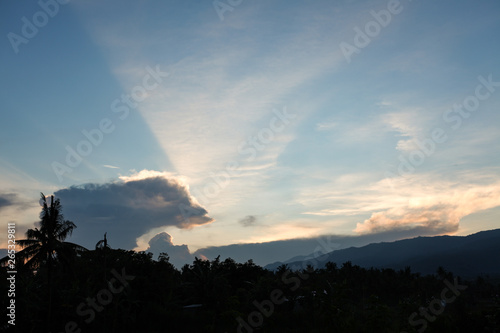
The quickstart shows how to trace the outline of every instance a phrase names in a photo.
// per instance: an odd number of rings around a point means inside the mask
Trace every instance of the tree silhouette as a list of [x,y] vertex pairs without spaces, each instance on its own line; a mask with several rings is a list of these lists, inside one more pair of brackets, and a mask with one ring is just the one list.
[[[192,264],[187,264],[179,270],[169,262],[168,254],[164,253],[155,261],[150,253],[110,248],[106,233],[91,251],[83,251],[83,247],[64,241],[76,226],[62,217],[60,201],[42,195],[43,208],[36,228],[27,232],[27,239],[18,242],[24,247],[17,259],[26,263],[22,266],[18,263],[15,284],[16,325],[7,331],[32,332],[163,332],[167,327],[169,332],[346,332],[417,332],[427,328],[426,332],[476,332],[500,332],[500,276],[482,276],[474,281],[456,280],[461,285],[467,285],[467,289],[456,296],[444,279],[454,283],[454,275],[439,266],[437,273],[423,276],[407,267],[398,271],[391,268],[363,268],[351,262],[325,263],[322,269],[294,268],[282,264],[274,272],[260,267],[251,260],[241,264],[229,258],[221,261],[219,256],[212,261],[195,258]],[[7,290],[11,287],[9,267],[0,270],[0,289]],[[440,311],[435,307],[444,291],[446,297],[457,296]],[[0,305],[6,309],[11,302],[11,298],[6,291],[0,298]],[[0,324],[0,331],[9,326]]]
[[16,254],[17,262],[29,269],[38,270],[42,265],[46,266],[49,299],[47,321],[50,323],[52,300],[52,287],[51,278],[53,267],[55,262],[61,262],[67,266],[74,255],[87,250],[87,249],[79,245],[65,241],[66,238],[71,235],[73,230],[77,226],[72,222],[64,219],[62,212],[62,207],[59,199],[54,200],[54,196],[50,196],[50,207],[47,203],[45,195],[41,192],[41,202],[43,206],[40,216],[39,228],[28,229],[26,233],[26,239],[16,241],[23,249]]
[[54,200],[54,196],[51,196],[51,200],[50,207],[47,203],[46,197],[41,192],[41,200],[43,207],[40,216],[40,228],[28,229],[26,233],[26,239],[16,241],[24,249],[17,253],[17,258],[26,266],[32,269],[38,269],[42,263],[46,263],[49,271],[55,261],[60,261],[66,264],[70,261],[70,255],[88,250],[80,245],[64,241],[67,237],[71,235],[76,226],[72,221],[64,220],[62,213],[62,207],[59,199]]
[[107,242],[107,236],[106,238],[107,232],[105,232],[104,237],[104,239],[99,241],[96,244],[95,248],[96,250],[101,249],[110,249],[110,248]]

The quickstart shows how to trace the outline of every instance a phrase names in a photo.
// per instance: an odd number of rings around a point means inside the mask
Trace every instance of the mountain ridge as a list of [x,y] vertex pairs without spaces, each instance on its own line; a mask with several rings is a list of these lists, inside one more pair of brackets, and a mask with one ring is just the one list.
[[[281,265],[286,264],[293,269],[301,269],[309,264],[316,268],[323,268],[327,262],[335,262],[338,266],[348,261],[353,264],[365,267],[403,269],[408,266],[414,271],[424,274],[433,274],[439,266],[458,275],[468,278],[474,278],[479,275],[489,275],[500,276],[500,229],[494,229],[479,232],[465,236],[433,236],[417,237],[390,242],[373,243],[359,247],[351,247],[330,252],[314,259],[304,260],[293,260],[295,257],[283,262],[277,262],[264,266],[268,269],[274,270]],[[304,257],[313,258],[313,255]]]

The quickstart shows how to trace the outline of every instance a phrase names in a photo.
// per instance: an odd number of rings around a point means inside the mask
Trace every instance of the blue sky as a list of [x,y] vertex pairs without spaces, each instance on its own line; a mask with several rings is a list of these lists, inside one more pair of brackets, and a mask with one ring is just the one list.
[[[37,220],[39,192],[60,196],[67,218],[76,222],[75,239],[91,247],[108,231],[109,242],[138,249],[146,249],[151,238],[164,232],[171,236],[155,237],[166,246],[187,245],[192,252],[206,247],[331,235],[364,236],[370,234],[398,232],[398,238],[408,235],[465,234],[498,227],[500,208],[499,146],[500,66],[500,4],[496,1],[276,1],[244,0],[232,6],[225,1],[72,1],[66,4],[52,1],[3,2],[0,6],[1,49],[0,196],[2,223],[16,221],[19,237]],[[301,248],[291,255],[310,253],[315,249]],[[67,154],[79,150],[86,153],[73,156],[68,165]],[[343,47],[348,44],[357,51],[348,55]],[[181,203],[192,209],[182,216]]]

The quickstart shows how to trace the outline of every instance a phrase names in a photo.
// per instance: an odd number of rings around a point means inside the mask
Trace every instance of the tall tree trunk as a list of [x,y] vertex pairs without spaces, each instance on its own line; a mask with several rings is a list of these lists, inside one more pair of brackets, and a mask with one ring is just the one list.
[[[52,285],[51,281],[52,277],[52,265],[53,243],[51,239],[49,238],[49,252],[47,260],[47,276],[48,282],[47,280],[48,290],[48,302],[47,325],[47,332],[51,332],[51,321],[52,299]],[[54,196],[51,196],[50,219],[49,237],[53,237],[55,218]]]

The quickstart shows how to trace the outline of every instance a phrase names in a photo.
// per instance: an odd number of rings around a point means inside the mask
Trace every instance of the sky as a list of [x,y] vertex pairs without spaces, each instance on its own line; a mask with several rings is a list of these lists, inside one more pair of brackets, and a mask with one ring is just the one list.
[[263,264],[311,253],[320,245],[323,251],[424,235],[462,235],[499,228],[500,206],[500,65],[500,3],[495,0],[462,1],[458,0],[376,0],[296,1],[292,0],[148,1],[41,0],[0,2],[0,113],[0,228],[0,248],[7,248],[7,222],[15,222],[18,240],[38,221],[40,192],[60,198],[65,217],[78,225],[70,240],[92,249],[106,232],[110,247],[169,253],[172,261],[179,265],[194,258],[231,257]]

